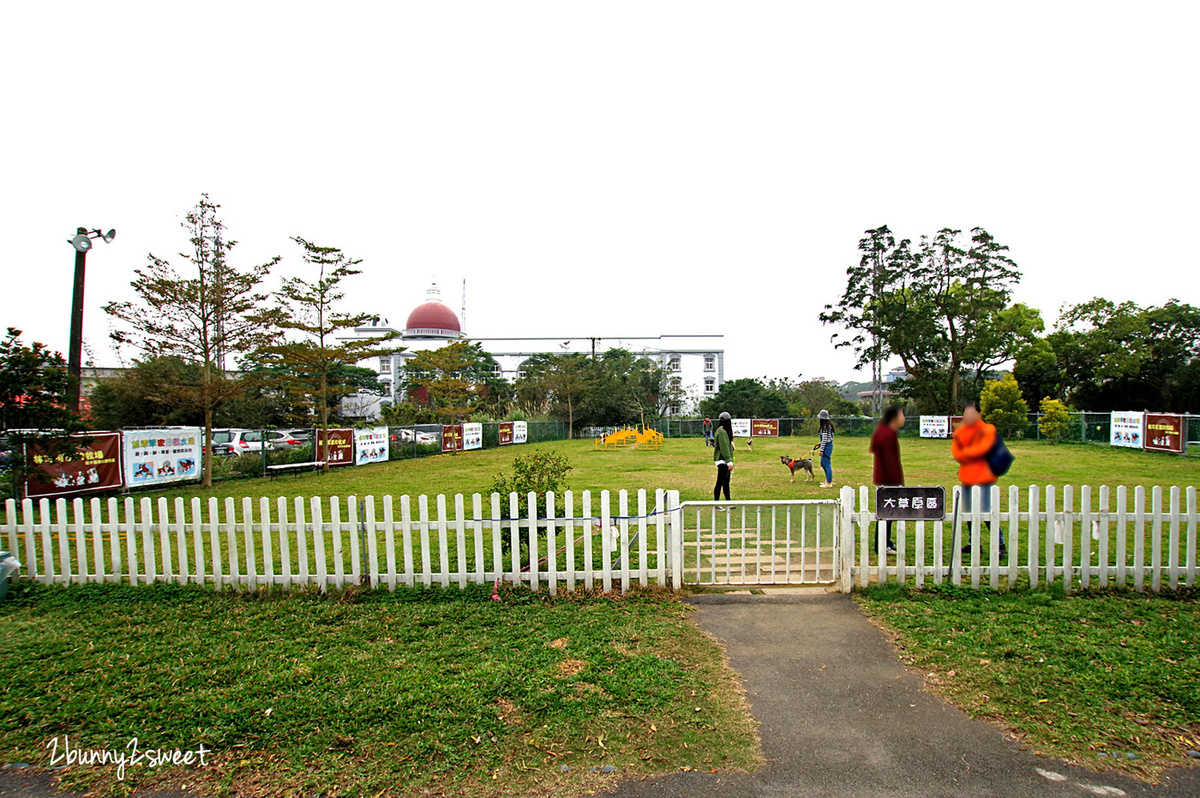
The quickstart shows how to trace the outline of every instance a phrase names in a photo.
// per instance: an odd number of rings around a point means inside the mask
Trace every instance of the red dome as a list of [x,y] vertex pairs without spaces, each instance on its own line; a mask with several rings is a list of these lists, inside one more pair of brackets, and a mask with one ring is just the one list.
[[429,301],[419,306],[410,313],[406,322],[406,332],[410,334],[419,334],[423,333],[432,334],[455,334],[461,332],[459,320],[454,311],[442,303],[434,301]]

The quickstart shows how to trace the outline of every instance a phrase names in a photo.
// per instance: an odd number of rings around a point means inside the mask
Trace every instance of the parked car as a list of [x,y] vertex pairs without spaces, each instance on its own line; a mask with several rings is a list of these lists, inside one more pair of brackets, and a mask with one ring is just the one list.
[[298,448],[306,444],[306,441],[295,435],[296,431],[290,430],[265,430],[267,443],[272,450],[288,450]]
[[262,451],[264,445],[261,431],[257,430],[235,429],[214,429],[212,439],[214,456],[236,456],[242,454]]
[[433,444],[439,442],[429,433],[404,428],[400,428],[391,435],[392,442],[407,443],[411,443],[415,440],[419,444]]
[[295,429],[289,429],[281,430],[281,432],[286,433],[300,445],[310,445],[313,441],[314,428],[297,428]]

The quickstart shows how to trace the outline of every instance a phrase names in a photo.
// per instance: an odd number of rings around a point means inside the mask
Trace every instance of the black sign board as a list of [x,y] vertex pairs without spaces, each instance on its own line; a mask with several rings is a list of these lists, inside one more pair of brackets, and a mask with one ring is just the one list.
[[876,516],[878,520],[943,520],[945,516],[945,488],[941,486],[926,487],[914,486],[876,487]]

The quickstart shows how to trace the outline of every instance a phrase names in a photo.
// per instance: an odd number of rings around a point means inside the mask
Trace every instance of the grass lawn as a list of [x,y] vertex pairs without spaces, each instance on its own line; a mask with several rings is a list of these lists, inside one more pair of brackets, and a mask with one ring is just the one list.
[[761,761],[753,720],[717,645],[688,621],[686,607],[661,595],[554,598],[506,589],[500,602],[490,600],[490,588],[400,590],[393,594],[350,591],[335,596],[215,593],[198,587],[90,585],[67,588],[20,586],[0,608],[0,660],[6,667],[0,690],[0,761],[49,765],[48,740],[68,736],[73,749],[121,749],[135,736],[144,748],[212,749],[206,768],[130,769],[119,783],[114,766],[76,767],[65,772],[64,786],[97,789],[101,795],[129,794],[137,786],[193,784],[220,794],[341,795],[580,795],[619,774],[698,769],[754,769]]
[[1200,749],[1200,599],[1195,594],[1185,598],[1118,592],[1084,594],[1066,599],[1048,592],[991,593],[949,588],[912,593],[895,586],[869,589],[858,595],[861,606],[894,633],[906,663],[926,674],[927,686],[976,717],[987,719],[1011,731],[1037,752],[1099,769],[1116,769],[1149,778],[1169,767],[1196,764],[1185,752]]
[[[596,452],[590,439],[515,446],[333,470],[329,473],[224,482],[207,491],[193,485],[148,496],[245,497],[343,496],[489,493],[495,474],[510,471],[513,457],[537,450],[553,450],[568,456],[573,467],[568,484],[575,493],[646,489],[652,495],[655,488],[680,490],[683,500],[710,499],[715,476],[711,451],[700,438],[668,439],[660,451],[621,450]],[[1200,459],[1090,445],[1049,444],[1036,441],[1010,441],[1009,446],[1017,460],[1000,485],[1006,485],[1181,486],[1200,484]],[[735,499],[836,498],[836,490],[821,489],[817,482],[789,484],[788,473],[779,456],[805,456],[815,442],[814,438],[756,438],[753,451],[746,451],[744,440],[738,440],[731,495]],[[900,445],[908,485],[956,485],[957,464],[951,458],[949,440],[903,438]],[[837,438],[833,458],[835,485],[871,485],[872,465],[867,438]],[[819,461],[813,468],[821,479]]]

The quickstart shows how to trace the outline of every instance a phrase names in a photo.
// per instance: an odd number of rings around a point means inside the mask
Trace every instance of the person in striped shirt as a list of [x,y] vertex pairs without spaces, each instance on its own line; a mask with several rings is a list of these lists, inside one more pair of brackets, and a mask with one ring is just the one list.
[[834,428],[828,410],[823,410],[817,415],[820,421],[819,434],[819,449],[821,456],[821,465],[825,474],[825,482],[821,483],[821,487],[833,487],[833,477],[831,460],[834,440]]

